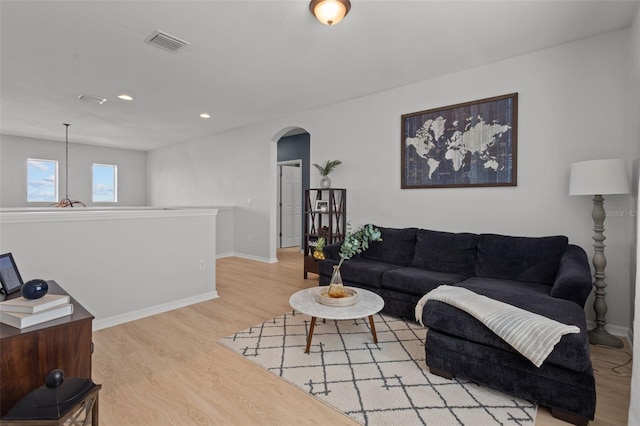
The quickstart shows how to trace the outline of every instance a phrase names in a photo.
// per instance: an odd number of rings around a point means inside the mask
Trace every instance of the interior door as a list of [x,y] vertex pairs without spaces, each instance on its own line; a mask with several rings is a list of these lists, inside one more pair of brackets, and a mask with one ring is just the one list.
[[301,202],[302,186],[302,171],[299,164],[281,164],[280,183],[280,247],[291,247],[300,246],[301,236],[302,200]]

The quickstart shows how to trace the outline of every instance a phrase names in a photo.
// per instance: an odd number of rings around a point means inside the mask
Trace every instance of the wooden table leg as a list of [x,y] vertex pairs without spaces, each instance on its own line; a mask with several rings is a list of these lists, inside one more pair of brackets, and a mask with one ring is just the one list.
[[375,343],[377,344],[378,343],[377,336],[375,328],[373,316],[371,315],[370,314],[369,319],[370,325],[373,338],[374,342]]
[[307,341],[305,353],[309,353],[315,325],[316,321],[316,317],[312,317],[309,331]]

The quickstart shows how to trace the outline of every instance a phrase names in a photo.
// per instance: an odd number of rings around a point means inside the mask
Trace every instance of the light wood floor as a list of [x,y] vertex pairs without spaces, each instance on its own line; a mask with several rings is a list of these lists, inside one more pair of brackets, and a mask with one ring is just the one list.
[[[302,256],[294,250],[282,250],[278,253],[279,263],[268,264],[237,258],[225,258],[217,261],[217,289],[221,298],[94,332],[93,380],[104,385],[100,394],[100,422],[102,426],[185,425],[301,425],[358,425],[354,421],[290,384],[216,343],[221,338],[289,311],[288,299],[291,294],[300,289],[317,285],[317,278],[302,279]],[[592,357],[596,376],[598,401],[595,425],[626,425],[630,389],[631,357],[627,342],[623,350],[592,347]],[[537,425],[568,425],[551,417],[545,408],[538,410]]]

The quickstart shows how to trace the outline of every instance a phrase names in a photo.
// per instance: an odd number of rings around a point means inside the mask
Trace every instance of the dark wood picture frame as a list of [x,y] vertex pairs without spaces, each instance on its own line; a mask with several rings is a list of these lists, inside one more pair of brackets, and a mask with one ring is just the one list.
[[401,121],[401,189],[426,188],[482,187],[517,186],[517,127],[518,93],[510,94],[402,115]]

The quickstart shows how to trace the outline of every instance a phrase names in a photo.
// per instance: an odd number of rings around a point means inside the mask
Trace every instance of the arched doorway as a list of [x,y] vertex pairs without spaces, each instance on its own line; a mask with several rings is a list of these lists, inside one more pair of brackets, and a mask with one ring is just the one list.
[[310,135],[305,129],[298,127],[290,127],[279,132],[280,136],[276,136],[276,177],[277,191],[275,239],[276,249],[287,247],[297,247],[300,251],[302,248],[303,220],[304,204],[303,200],[304,190],[309,187],[310,173]]

